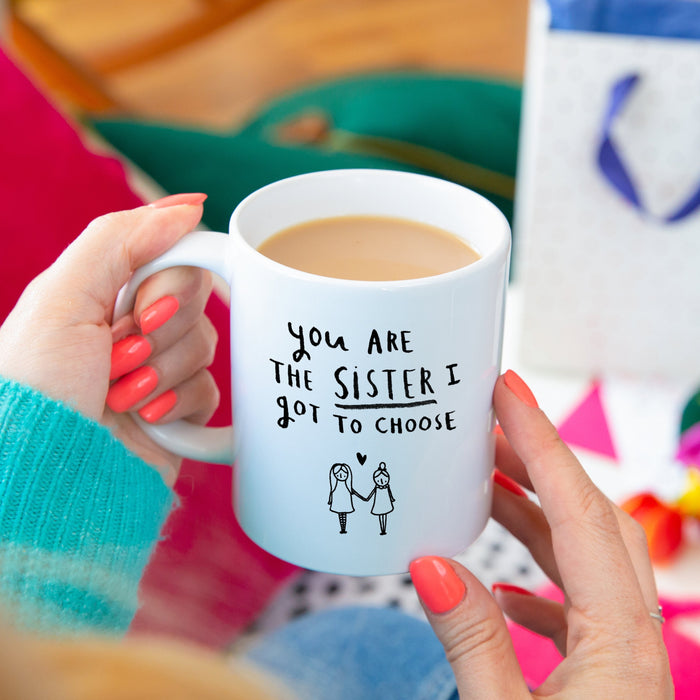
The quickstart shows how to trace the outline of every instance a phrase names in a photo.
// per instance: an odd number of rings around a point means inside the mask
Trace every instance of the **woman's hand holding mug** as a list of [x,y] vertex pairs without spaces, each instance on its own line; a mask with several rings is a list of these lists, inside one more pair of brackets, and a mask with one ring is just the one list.
[[[466,568],[451,560],[426,556],[411,563],[412,577],[434,631],[441,640],[456,675],[460,698],[481,699],[531,697],[514,652],[501,609],[514,621],[552,640],[565,658],[542,685],[533,692],[532,697],[589,698],[671,699],[674,695],[668,659],[661,632],[662,621],[654,578],[643,529],[598,490],[540,409],[526,384],[511,370],[497,380],[493,402],[504,435],[499,435],[495,462],[499,471],[494,492],[493,517],[526,545],[541,568],[565,593],[564,605],[506,586],[494,586],[494,598]],[[524,488],[536,492],[542,507],[527,498]]]
[[150,440],[135,424],[129,411],[139,411],[146,422],[184,418],[202,424],[209,420],[218,403],[218,390],[206,367],[211,363],[217,335],[203,312],[212,287],[210,274],[197,268],[175,268],[158,273],[140,287],[132,314],[120,319],[111,318],[117,294],[135,270],[165,252],[200,222],[204,194],[185,194],[167,198],[133,210],[108,214],[93,221],[50,267],[28,285],[17,304],[0,329],[0,375],[29,385],[111,428],[117,437],[146,461],[158,467],[169,485],[175,480],[182,459]]

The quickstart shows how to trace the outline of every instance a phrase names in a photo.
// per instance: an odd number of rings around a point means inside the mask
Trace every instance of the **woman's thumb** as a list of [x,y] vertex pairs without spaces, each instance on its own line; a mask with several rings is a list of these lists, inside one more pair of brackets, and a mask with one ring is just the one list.
[[510,636],[500,609],[490,594],[469,571],[454,561],[427,555],[413,561],[410,566],[410,574],[431,626],[442,644],[455,675],[460,696],[472,700],[500,698],[516,699],[530,696],[514,652]]
[[81,291],[100,301],[106,310],[113,305],[117,293],[129,278],[133,271],[165,252],[181,238],[196,227],[201,217],[202,209],[200,204],[186,204],[163,207],[146,206],[135,209],[107,214],[91,222],[83,233],[66,249],[53,266],[55,272],[61,272],[59,279],[80,283]]

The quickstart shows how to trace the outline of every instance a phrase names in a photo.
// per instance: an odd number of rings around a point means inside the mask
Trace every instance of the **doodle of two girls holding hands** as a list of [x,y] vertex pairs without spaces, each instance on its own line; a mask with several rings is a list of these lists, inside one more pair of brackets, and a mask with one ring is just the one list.
[[393,511],[394,498],[389,485],[390,477],[385,462],[381,462],[373,474],[374,487],[366,498],[354,489],[352,483],[352,472],[348,464],[342,463],[336,463],[331,467],[329,475],[330,485],[330,490],[328,502],[331,511],[337,513],[340,525],[340,534],[347,534],[347,514],[354,511],[353,494],[366,502],[373,498],[371,513],[379,518],[380,535],[387,535],[387,514]]

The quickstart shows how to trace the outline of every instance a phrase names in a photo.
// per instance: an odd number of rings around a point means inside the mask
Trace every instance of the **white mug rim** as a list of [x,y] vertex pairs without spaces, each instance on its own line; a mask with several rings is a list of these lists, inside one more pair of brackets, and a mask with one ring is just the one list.
[[[388,289],[392,290],[451,282],[458,278],[476,275],[484,268],[496,264],[508,254],[510,247],[510,225],[498,207],[485,197],[463,185],[429,175],[398,170],[357,168],[353,169],[336,169],[310,172],[278,180],[262,187],[247,195],[233,210],[229,223],[229,237],[238,248],[250,255],[256,264],[267,268],[272,272],[301,280],[357,289]],[[240,230],[238,223],[241,214],[249,205],[275,191],[301,180],[323,179],[353,175],[379,177],[386,175],[434,184],[472,197],[478,204],[490,210],[494,221],[494,234],[500,238],[492,249],[485,253],[479,252],[479,259],[467,265],[454,270],[425,277],[400,280],[357,280],[331,277],[303,271],[272,260],[257,250]],[[460,238],[466,240],[461,234],[452,233]],[[308,217],[310,221],[322,217]]]

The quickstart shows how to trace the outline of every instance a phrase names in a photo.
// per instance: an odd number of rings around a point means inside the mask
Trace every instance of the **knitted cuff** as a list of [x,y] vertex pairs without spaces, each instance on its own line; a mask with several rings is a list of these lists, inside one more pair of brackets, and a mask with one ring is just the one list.
[[23,385],[0,378],[0,593],[7,611],[19,626],[52,633],[71,630],[123,631],[127,628],[137,608],[137,585],[174,498],[156,471],[124,447],[105,427]]

